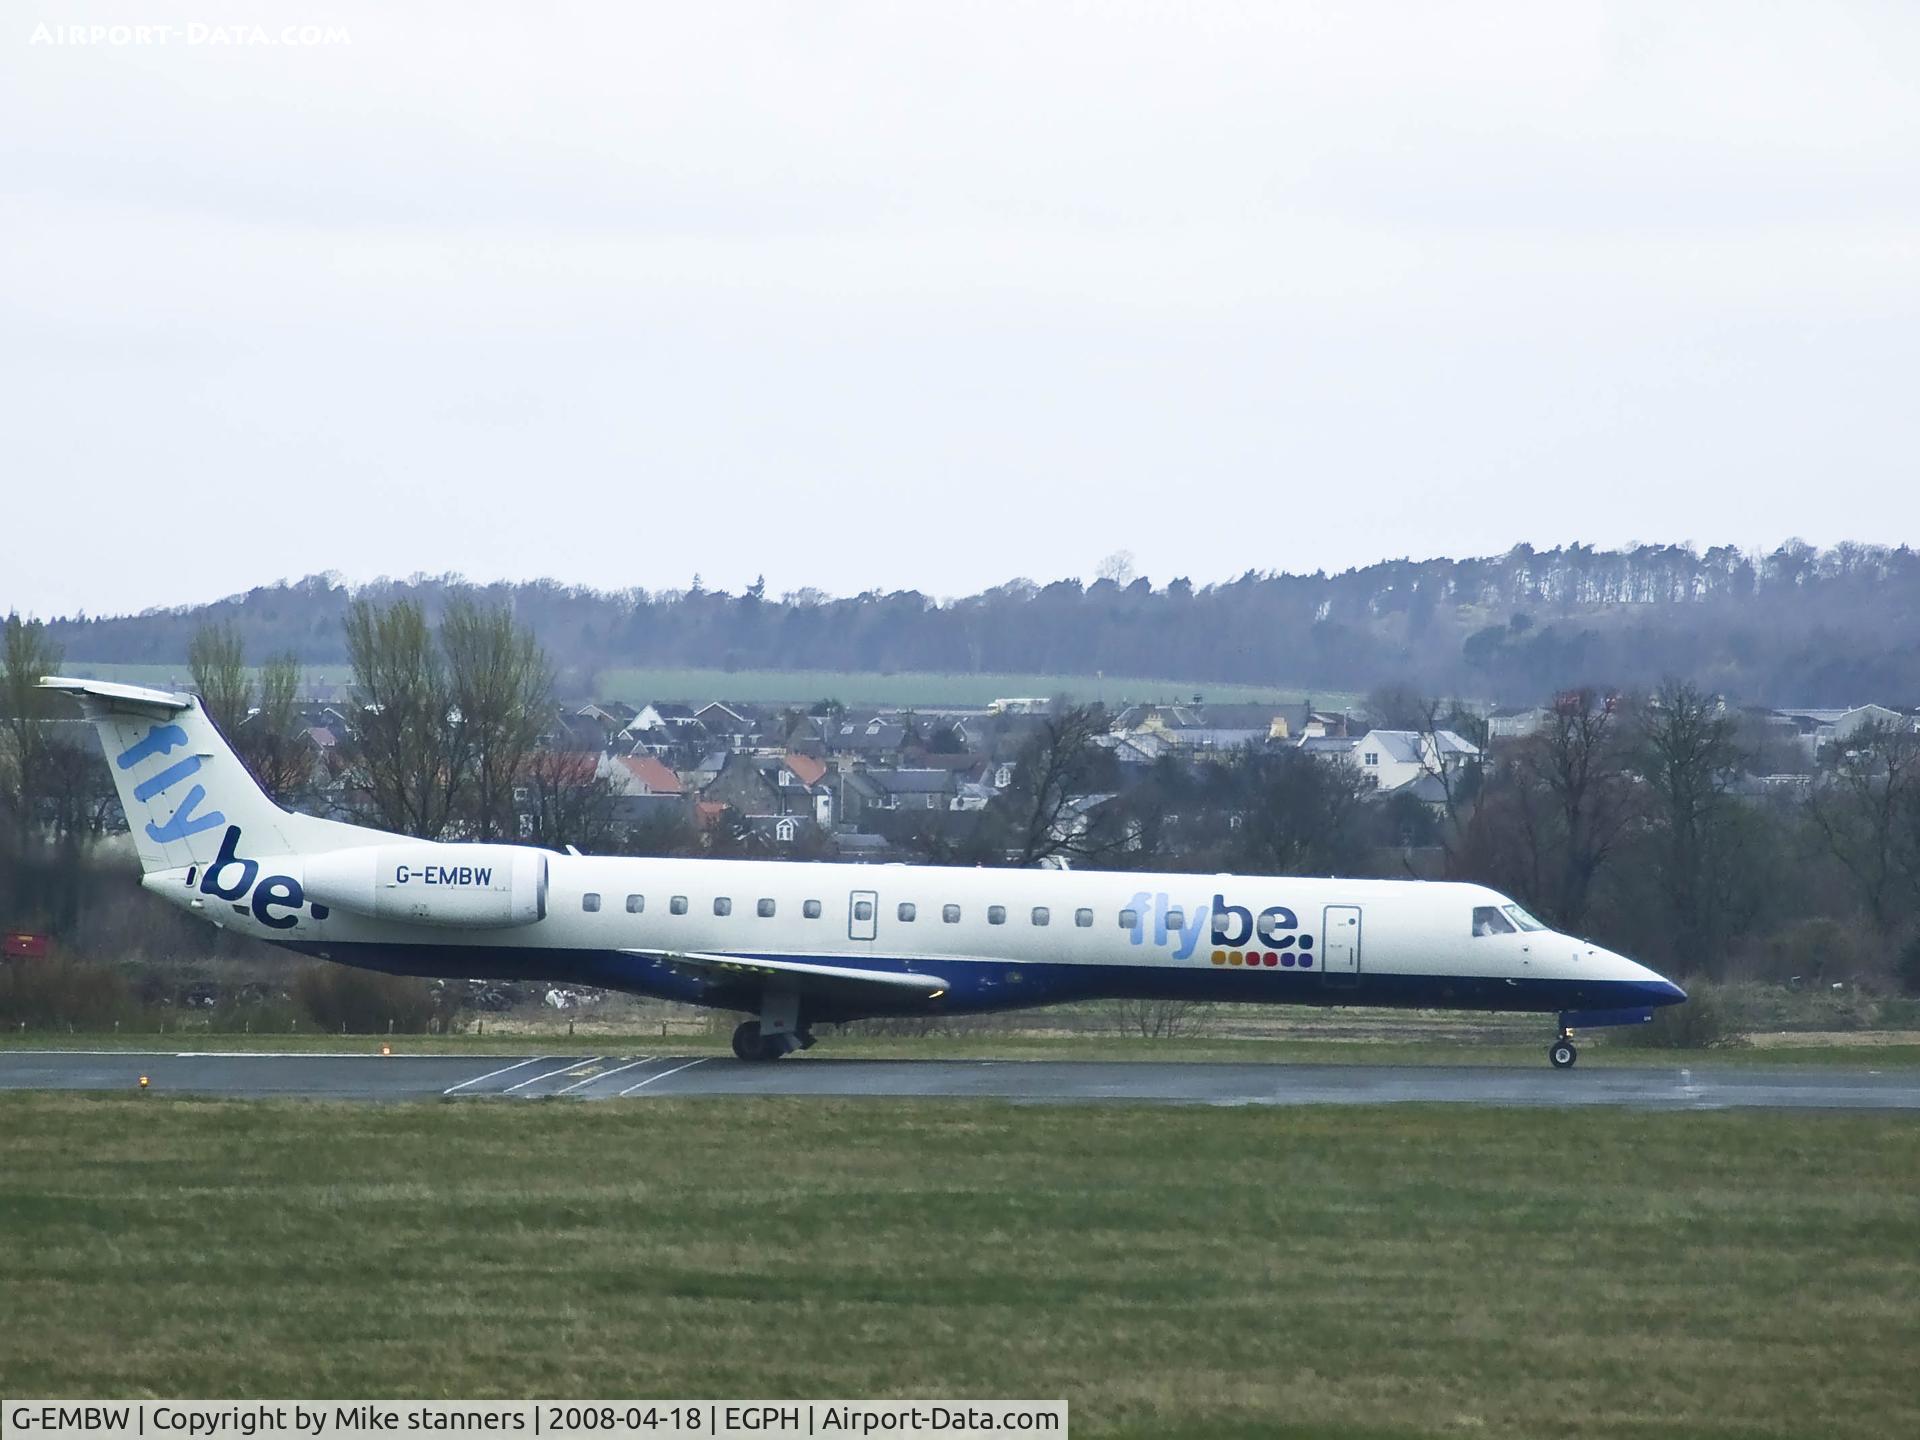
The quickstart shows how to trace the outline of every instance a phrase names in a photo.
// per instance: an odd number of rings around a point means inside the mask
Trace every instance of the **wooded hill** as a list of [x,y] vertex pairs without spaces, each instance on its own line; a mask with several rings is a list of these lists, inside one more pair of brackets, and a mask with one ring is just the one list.
[[205,621],[234,621],[252,657],[290,651],[309,665],[344,661],[342,618],[353,595],[418,597],[433,616],[455,591],[510,607],[543,641],[569,693],[590,693],[601,670],[636,666],[1137,675],[1361,692],[1398,680],[1431,692],[1530,702],[1572,685],[1637,686],[1678,674],[1747,704],[1912,703],[1920,699],[1920,553],[1852,542],[1821,551],[1793,540],[1768,554],[1671,544],[1610,551],[1579,545],[1540,551],[1522,545],[1499,557],[1387,561],[1337,574],[1248,573],[1222,584],[1016,580],[972,596],[941,600],[912,590],[834,598],[810,589],[771,598],[760,584],[739,595],[704,589],[598,591],[551,582],[475,585],[457,576],[416,577],[350,588],[327,576],[271,585],[207,604],[108,618],[57,618],[48,632],[74,661],[170,663],[184,659],[191,636]]

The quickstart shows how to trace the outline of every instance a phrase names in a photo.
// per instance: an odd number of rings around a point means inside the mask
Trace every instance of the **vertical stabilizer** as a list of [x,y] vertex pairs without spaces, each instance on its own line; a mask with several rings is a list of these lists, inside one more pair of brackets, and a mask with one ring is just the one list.
[[269,799],[193,696],[97,681],[48,676],[40,686],[73,695],[96,726],[144,871],[169,870],[216,860],[230,826],[242,829],[249,854],[264,856],[358,844],[379,836],[361,828],[283,811]]

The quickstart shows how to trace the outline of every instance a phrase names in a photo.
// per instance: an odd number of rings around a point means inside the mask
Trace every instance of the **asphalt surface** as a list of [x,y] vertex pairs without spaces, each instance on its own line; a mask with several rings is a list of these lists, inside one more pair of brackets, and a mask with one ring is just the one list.
[[789,1059],[765,1065],[712,1056],[553,1054],[523,1057],[432,1055],[0,1051],[0,1090],[132,1090],[147,1076],[151,1093],[356,1100],[575,1098],[583,1100],[734,1095],[980,1097],[1035,1102],[1125,1101],[1200,1104],[1361,1104],[1409,1102],[1543,1106],[1610,1105],[1662,1109],[1779,1108],[1920,1109],[1920,1071],[1793,1067],[1590,1067],[1561,1072],[1540,1068],[1152,1062]]

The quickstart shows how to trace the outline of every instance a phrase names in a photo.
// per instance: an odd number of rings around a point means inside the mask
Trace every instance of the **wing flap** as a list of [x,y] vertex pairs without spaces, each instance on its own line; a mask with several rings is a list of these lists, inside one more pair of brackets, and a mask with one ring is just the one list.
[[930,999],[944,994],[950,986],[944,978],[929,974],[880,971],[807,962],[725,954],[629,948],[620,953],[656,959],[681,972],[704,979],[721,981],[760,980],[788,980],[797,991],[885,994],[900,998],[914,996]]

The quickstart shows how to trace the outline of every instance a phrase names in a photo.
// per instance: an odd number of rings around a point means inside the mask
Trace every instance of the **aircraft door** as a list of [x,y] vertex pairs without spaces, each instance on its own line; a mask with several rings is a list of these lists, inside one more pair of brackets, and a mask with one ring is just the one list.
[[849,939],[860,941],[871,941],[876,938],[878,905],[877,891],[857,890],[850,893],[848,932]]
[[1357,986],[1361,962],[1361,909],[1356,906],[1327,906],[1324,911],[1322,945],[1320,962],[1327,986]]

